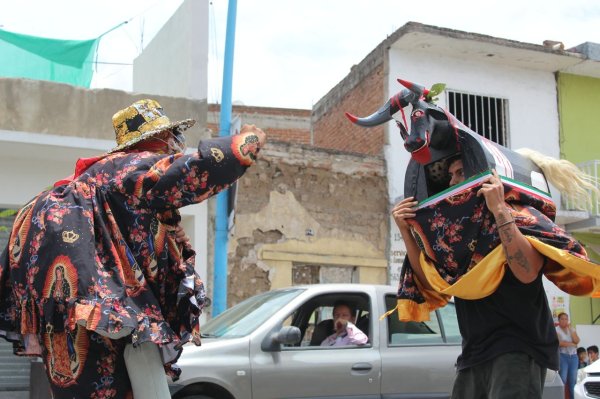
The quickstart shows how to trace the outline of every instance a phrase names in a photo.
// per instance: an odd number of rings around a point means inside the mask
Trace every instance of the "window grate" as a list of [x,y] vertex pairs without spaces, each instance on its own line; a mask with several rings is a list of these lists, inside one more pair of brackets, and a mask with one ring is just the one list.
[[455,117],[472,130],[491,141],[506,147],[509,147],[507,122],[508,118],[507,111],[508,100],[501,98],[484,96],[458,92],[454,91],[447,91],[447,99],[448,109]]

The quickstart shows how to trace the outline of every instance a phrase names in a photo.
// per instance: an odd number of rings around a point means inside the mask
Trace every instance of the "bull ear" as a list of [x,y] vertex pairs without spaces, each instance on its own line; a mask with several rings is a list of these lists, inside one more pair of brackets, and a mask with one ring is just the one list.
[[429,104],[428,109],[429,110],[428,114],[433,118],[436,120],[448,120],[448,116],[443,109],[442,109],[438,106],[434,104]]

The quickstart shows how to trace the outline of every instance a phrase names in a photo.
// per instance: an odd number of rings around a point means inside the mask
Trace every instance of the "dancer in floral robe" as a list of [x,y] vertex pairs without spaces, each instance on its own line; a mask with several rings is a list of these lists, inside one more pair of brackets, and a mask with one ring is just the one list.
[[[201,141],[196,152],[184,154],[183,131],[193,125],[193,119],[171,123],[155,100],[141,100],[115,114],[113,121],[118,147],[98,157],[78,160],[74,175],[56,183],[54,187],[39,194],[18,212],[7,246],[0,259],[0,334],[15,343],[17,355],[42,355],[55,398],[120,398],[133,397],[130,378],[132,371],[124,352],[151,344],[167,373],[176,379],[178,372],[175,363],[185,342],[200,344],[199,317],[205,301],[204,286],[194,267],[195,254],[188,242],[177,239],[180,220],[179,208],[205,200],[234,183],[253,162],[265,141],[265,133],[253,126],[245,126],[237,136]],[[145,363],[134,366],[144,371]]]

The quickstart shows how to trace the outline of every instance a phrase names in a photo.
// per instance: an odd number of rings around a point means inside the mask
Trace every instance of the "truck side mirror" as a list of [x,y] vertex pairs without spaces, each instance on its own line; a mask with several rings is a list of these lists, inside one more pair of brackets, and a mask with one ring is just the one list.
[[299,328],[294,326],[286,326],[277,331],[272,332],[266,336],[261,345],[261,349],[266,352],[281,351],[281,344],[288,345],[295,344],[301,341],[301,332]]

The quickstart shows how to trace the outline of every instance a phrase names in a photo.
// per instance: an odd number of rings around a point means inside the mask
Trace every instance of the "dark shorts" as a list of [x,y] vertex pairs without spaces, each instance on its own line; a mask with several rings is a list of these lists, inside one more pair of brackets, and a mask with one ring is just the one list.
[[64,332],[42,334],[43,342],[43,359],[54,399],[88,399],[125,399],[133,397],[131,387],[124,360],[125,339],[112,340],[78,326],[77,332],[73,334]]
[[546,369],[535,362],[529,355],[519,352],[513,352],[500,355],[482,364],[459,371],[455,381],[451,398],[456,399],[541,399],[546,375]]

